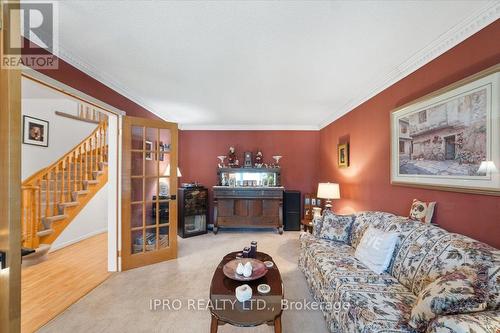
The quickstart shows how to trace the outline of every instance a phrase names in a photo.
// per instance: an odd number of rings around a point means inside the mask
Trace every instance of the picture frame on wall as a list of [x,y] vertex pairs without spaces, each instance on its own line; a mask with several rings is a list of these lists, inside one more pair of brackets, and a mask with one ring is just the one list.
[[25,115],[23,117],[23,143],[31,145],[44,147],[48,147],[49,141],[49,122],[41,119]]
[[145,151],[146,149],[145,156],[145,160],[153,160],[152,154],[153,146],[153,142],[145,140]]
[[348,167],[349,165],[349,144],[345,143],[346,144],[339,144],[338,147],[338,167]]
[[500,195],[500,177],[498,169],[500,165],[500,64],[489,69],[425,96],[418,100],[395,110],[391,114],[391,184],[398,185],[492,195]]

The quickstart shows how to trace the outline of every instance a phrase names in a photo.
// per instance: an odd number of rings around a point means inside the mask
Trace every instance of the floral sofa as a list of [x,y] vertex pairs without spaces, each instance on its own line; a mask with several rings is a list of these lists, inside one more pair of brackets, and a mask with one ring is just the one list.
[[[320,238],[316,231],[323,222],[322,218],[313,220],[313,233],[300,233],[300,244],[299,266],[303,272],[314,298],[322,304],[331,304],[321,308],[331,332],[349,333],[354,332],[386,332],[469,333],[500,333],[500,251],[465,236],[448,232],[439,227],[383,212],[363,212],[354,214],[347,242],[337,242]],[[488,273],[487,288],[487,307],[482,311],[473,313],[438,316],[429,323],[424,330],[417,330],[409,325],[412,308],[420,291],[437,278],[453,271],[461,266],[485,267]],[[399,232],[399,240],[387,271],[379,275],[369,269],[353,256],[364,232],[369,225],[384,231]]]

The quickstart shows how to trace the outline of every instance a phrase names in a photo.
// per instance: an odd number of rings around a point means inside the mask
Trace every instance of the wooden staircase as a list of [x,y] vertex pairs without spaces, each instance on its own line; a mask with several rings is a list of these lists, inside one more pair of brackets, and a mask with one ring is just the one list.
[[36,252],[23,257],[23,265],[32,265],[44,260],[53,242],[71,222],[99,190],[106,184],[108,177],[107,169],[108,159],[107,130],[107,122],[103,119],[90,135],[57,161],[48,167],[41,170],[23,182],[22,187],[22,212],[21,216],[22,230],[22,243],[24,248],[33,249]]

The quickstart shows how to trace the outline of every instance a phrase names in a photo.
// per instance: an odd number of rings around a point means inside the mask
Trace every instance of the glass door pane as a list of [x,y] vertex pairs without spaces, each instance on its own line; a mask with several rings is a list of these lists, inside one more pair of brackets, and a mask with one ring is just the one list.
[[125,269],[172,258],[176,256],[176,221],[171,225],[177,216],[176,207],[177,177],[175,176],[177,168],[177,151],[175,145],[177,141],[177,128],[175,124],[137,118],[125,117],[124,128],[124,140],[130,140],[124,146],[124,154],[129,154],[129,165],[124,168],[124,184],[124,188],[130,188],[130,201],[124,205],[125,212],[124,216],[128,218],[124,223],[125,242],[129,242],[130,258],[127,251],[123,255],[122,262]]

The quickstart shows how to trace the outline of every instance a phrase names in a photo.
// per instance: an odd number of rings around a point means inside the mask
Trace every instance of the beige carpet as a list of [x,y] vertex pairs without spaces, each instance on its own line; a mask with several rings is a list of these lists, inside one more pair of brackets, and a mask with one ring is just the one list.
[[[312,300],[303,275],[297,266],[298,250],[298,232],[286,232],[282,235],[268,231],[254,231],[248,232],[221,230],[218,235],[209,234],[186,239],[179,239],[179,254],[178,259],[121,273],[116,273],[101,285],[39,330],[39,332],[59,333],[64,332],[78,333],[119,332],[210,332],[210,314],[208,310],[193,310],[183,309],[179,311],[168,310],[150,311],[150,299],[168,299],[181,298],[185,303],[191,298],[207,300],[211,280],[215,267],[226,253],[242,249],[253,240],[258,240],[258,250],[269,253],[278,265],[282,276],[286,298],[290,300]],[[284,311],[282,319],[283,333],[310,332],[318,333],[327,332],[325,321],[319,311],[304,311],[291,310]],[[273,332],[273,327],[265,325],[253,328],[239,328],[228,325],[219,327],[219,332]]]

